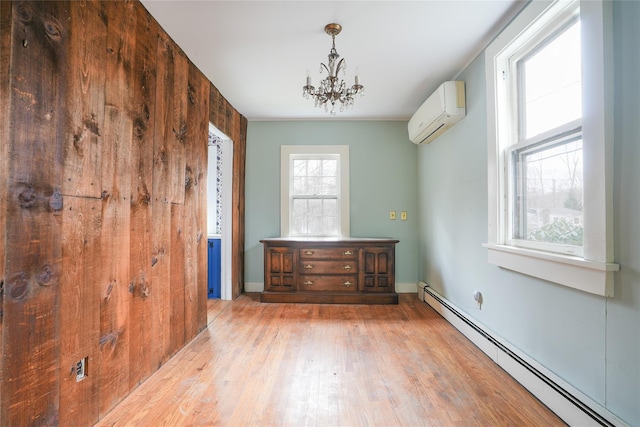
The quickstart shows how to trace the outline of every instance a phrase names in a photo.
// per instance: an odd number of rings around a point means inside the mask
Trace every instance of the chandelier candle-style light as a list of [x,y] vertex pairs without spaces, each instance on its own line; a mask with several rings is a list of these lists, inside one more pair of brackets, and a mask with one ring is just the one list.
[[350,87],[342,80],[338,79],[338,74],[341,70],[344,76],[346,73],[346,63],[344,58],[341,59],[335,48],[335,36],[339,34],[342,28],[340,24],[332,23],[325,26],[325,32],[332,37],[332,47],[328,56],[328,66],[323,63],[320,66],[320,74],[325,70],[329,75],[321,81],[317,90],[311,83],[311,78],[307,70],[306,84],[303,88],[303,96],[308,100],[310,96],[314,98],[316,107],[320,107],[324,106],[325,111],[329,111],[328,105],[331,104],[330,114],[335,115],[335,110],[336,102],[340,101],[340,112],[354,104],[354,95],[358,94],[362,95],[364,88],[359,82],[359,77],[356,72],[354,85]]

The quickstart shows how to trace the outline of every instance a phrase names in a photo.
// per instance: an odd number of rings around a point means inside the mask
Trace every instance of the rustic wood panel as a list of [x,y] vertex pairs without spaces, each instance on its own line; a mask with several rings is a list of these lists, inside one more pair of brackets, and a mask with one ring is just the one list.
[[149,354],[155,366],[159,366],[167,360],[167,351],[170,340],[170,292],[171,272],[170,268],[171,240],[171,206],[170,201],[171,189],[168,185],[171,181],[168,157],[169,143],[168,139],[172,137],[171,130],[167,125],[167,118],[172,108],[173,64],[168,61],[170,47],[165,39],[159,36],[156,41],[156,55],[157,59],[156,70],[155,110],[153,159],[152,194],[152,279],[151,290],[152,304],[154,308],[152,315],[152,345]]
[[[0,2],[0,378],[4,378],[3,373],[3,362],[4,358],[2,354],[3,330],[3,302],[5,279],[5,249],[6,211],[4,207],[8,206],[7,191],[8,174],[9,162],[8,158],[9,148],[9,122],[10,114],[9,110],[10,100],[10,78],[11,24],[11,2]],[[6,425],[3,421],[5,411],[0,410],[0,425]],[[0,385],[0,405],[3,404],[2,389]]]
[[63,190],[63,194],[99,198],[102,190],[101,182],[102,146],[101,127],[104,121],[106,65],[106,46],[107,28],[105,18],[104,3],[81,1],[70,10],[71,17],[69,32],[68,63],[66,101],[65,99],[67,120]]
[[169,186],[167,197],[171,203],[184,203],[185,140],[186,136],[186,115],[188,87],[188,60],[182,51],[168,38],[160,37],[159,44],[158,61],[164,63],[164,73],[158,74],[158,78],[163,80],[162,93],[163,109],[157,111],[164,127],[162,131],[164,172],[167,176],[164,184]]
[[170,282],[169,318],[169,324],[170,326],[168,346],[166,350],[167,356],[171,356],[184,345],[185,339],[185,302],[184,298],[185,292],[185,268],[184,215],[184,205],[180,204],[171,204],[171,247],[170,270],[171,278]]
[[129,392],[129,287],[130,271],[129,267],[130,233],[131,162],[133,121],[129,113],[133,83],[131,68],[134,59],[135,45],[136,13],[132,3],[106,2],[108,21],[107,54],[105,92],[105,115],[103,128],[102,163],[102,230],[103,241],[102,252],[104,273],[99,276],[101,288],[100,317],[100,415],[104,415]]
[[[234,140],[234,154],[244,144],[246,121],[220,94],[211,102],[212,86],[137,0],[111,2],[87,0],[68,2],[0,2],[0,272],[0,289],[4,278],[0,339],[2,346],[0,397],[0,425],[89,425],[100,418],[206,325],[206,192],[208,119],[215,116],[218,127]],[[234,289],[242,290],[242,246],[242,216],[234,219]],[[75,362],[88,357],[88,377],[77,383],[72,372]],[[242,188],[234,188],[234,205],[241,206]],[[244,176],[243,169],[234,172],[234,180]]]
[[63,202],[61,194],[64,116],[64,83],[61,77],[65,72],[68,17],[65,13],[69,6],[67,2],[34,2],[13,4],[12,21],[10,80],[11,102],[8,150],[10,160],[8,182],[9,199],[6,208],[6,283],[4,291],[3,315],[12,322],[4,322],[2,349],[3,359],[2,424],[9,426],[57,423],[59,406],[59,378],[57,374],[60,359],[59,328],[59,285],[61,273],[61,213]]
[[[99,415],[99,405],[100,367],[97,343],[100,338],[100,284],[95,281],[96,273],[100,271],[103,260],[101,253],[101,229],[102,203],[100,199],[67,196],[65,200],[62,227],[63,240],[62,253],[62,274],[60,284],[60,324],[65,326],[60,331],[61,362],[60,367],[60,414],[59,421],[61,426],[88,426],[97,423]],[[77,380],[77,362],[87,358],[86,375],[85,379]]]
[[207,262],[207,201],[206,197],[207,183],[208,135],[209,85],[206,79],[196,67],[192,65],[189,68],[189,90],[187,110],[187,149],[185,179],[185,191],[184,200],[186,213],[185,220],[185,340],[191,340],[206,322],[207,276],[208,267]]
[[151,269],[153,245],[152,238],[153,145],[155,114],[156,60],[158,27],[142,7],[137,7],[136,44],[133,71],[134,84],[131,108],[131,115],[133,119],[131,188],[130,277],[129,348],[129,388],[133,389],[156,369],[159,359],[155,360],[148,355],[149,349],[156,345],[152,339],[154,302]]

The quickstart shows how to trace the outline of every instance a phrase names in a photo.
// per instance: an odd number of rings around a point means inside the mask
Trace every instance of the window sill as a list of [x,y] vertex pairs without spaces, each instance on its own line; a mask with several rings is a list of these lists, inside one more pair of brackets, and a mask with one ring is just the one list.
[[614,263],[590,261],[577,257],[550,253],[503,245],[491,244],[487,243],[482,245],[488,249],[488,262],[501,267],[586,292],[606,297],[614,297],[614,272],[619,270],[619,265]]

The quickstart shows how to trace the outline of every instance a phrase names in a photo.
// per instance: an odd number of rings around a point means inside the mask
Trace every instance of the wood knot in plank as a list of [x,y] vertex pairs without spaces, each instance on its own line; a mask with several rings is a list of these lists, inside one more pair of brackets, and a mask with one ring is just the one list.
[[193,178],[193,173],[190,167],[188,166],[187,165],[185,172],[185,189],[186,191],[190,190],[194,183]]
[[8,285],[8,294],[11,299],[16,300],[23,300],[27,296],[29,289],[28,278],[25,272],[20,272]]
[[149,205],[151,202],[151,195],[146,187],[146,185],[143,185],[143,187],[138,189],[138,194],[136,199],[135,200],[137,205]]
[[49,202],[49,206],[52,211],[59,211],[63,209],[63,196],[61,193],[60,189],[56,188],[51,196],[50,195]]
[[139,296],[144,299],[148,298],[150,291],[147,283],[146,284],[146,281],[140,283],[139,292],[140,290]]
[[186,123],[182,123],[177,131],[174,127],[173,131],[176,138],[180,143],[184,144],[186,139],[187,129]]
[[99,344],[101,350],[105,345],[109,344],[113,349],[116,346],[118,341],[120,337],[123,333],[124,332],[123,328],[121,328],[116,331],[113,331],[106,334],[100,337]]
[[43,22],[45,33],[49,40],[57,44],[61,43],[63,38],[63,33],[60,24],[53,18],[49,18]]
[[18,4],[17,8],[17,12],[18,16],[23,23],[27,24],[31,22],[33,18],[33,10],[31,9],[31,5],[25,2],[22,2]]
[[188,98],[189,102],[193,105],[195,105],[196,101],[195,92],[194,88],[190,82],[188,85]]
[[141,141],[143,140],[147,130],[147,123],[144,119],[140,117],[136,117],[133,122],[134,134],[137,139]]
[[157,157],[158,162],[162,164],[166,164],[167,162],[167,156],[166,151],[164,147],[163,147],[159,150],[158,159]]
[[162,247],[158,249],[152,257],[151,261],[151,265],[152,267],[156,265],[159,260],[159,257],[163,257],[165,254],[165,249],[166,248]]
[[36,201],[37,197],[35,190],[32,186],[27,186],[18,194],[18,199],[22,208],[29,208],[33,207]]
[[105,295],[104,300],[107,301],[109,300],[114,287],[116,283],[115,279],[114,281],[112,281],[108,284]]
[[38,276],[37,281],[39,285],[45,287],[49,287],[55,285],[57,282],[55,275],[52,271],[50,265],[45,265],[42,270]]
[[83,155],[83,145],[82,143],[86,137],[88,132],[96,136],[100,136],[100,132],[98,124],[96,120],[95,114],[91,114],[91,116],[86,118],[82,121],[82,127],[78,127],[76,131],[73,135],[73,146],[77,153],[81,156]]
[[135,296],[135,289],[137,286],[138,292],[137,296],[145,300],[149,295],[150,291],[144,272],[141,271],[137,278],[133,281],[134,288],[132,292]]

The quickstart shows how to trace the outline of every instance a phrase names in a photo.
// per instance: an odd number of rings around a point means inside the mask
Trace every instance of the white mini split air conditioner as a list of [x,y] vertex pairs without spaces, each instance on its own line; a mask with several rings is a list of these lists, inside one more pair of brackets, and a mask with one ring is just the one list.
[[440,85],[436,91],[424,102],[412,117],[408,123],[408,129],[409,139],[416,144],[430,143],[447,130],[466,116],[465,89],[465,85],[463,81],[447,81]]

